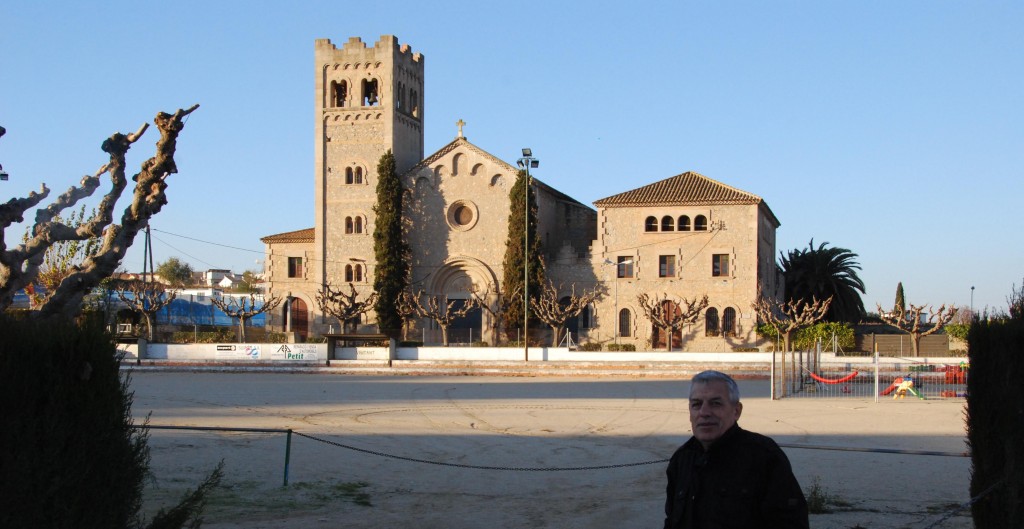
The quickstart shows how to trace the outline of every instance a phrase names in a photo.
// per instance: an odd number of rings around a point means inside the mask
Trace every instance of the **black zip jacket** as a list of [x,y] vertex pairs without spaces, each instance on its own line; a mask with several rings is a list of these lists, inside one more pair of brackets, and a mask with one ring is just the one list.
[[809,523],[806,501],[785,454],[773,440],[765,436],[744,430],[735,424],[705,451],[696,439],[692,438],[679,448],[672,457],[666,473],[668,478],[665,529],[808,529]]

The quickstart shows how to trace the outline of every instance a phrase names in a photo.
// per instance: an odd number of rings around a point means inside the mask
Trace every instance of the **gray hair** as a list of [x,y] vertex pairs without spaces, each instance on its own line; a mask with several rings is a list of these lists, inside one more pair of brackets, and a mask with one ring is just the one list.
[[706,370],[694,376],[691,382],[691,394],[692,392],[692,386],[699,383],[706,384],[714,381],[718,381],[722,382],[726,385],[729,399],[732,404],[737,404],[740,400],[740,392],[736,381],[730,376],[724,373],[713,370]]

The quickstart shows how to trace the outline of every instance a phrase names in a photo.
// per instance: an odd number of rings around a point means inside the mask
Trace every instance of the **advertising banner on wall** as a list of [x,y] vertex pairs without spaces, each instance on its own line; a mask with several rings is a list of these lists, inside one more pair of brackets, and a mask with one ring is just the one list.
[[216,344],[214,357],[218,359],[257,360],[261,358],[261,348],[260,344]]
[[318,360],[316,344],[283,344],[272,346],[276,348],[270,354],[271,360]]

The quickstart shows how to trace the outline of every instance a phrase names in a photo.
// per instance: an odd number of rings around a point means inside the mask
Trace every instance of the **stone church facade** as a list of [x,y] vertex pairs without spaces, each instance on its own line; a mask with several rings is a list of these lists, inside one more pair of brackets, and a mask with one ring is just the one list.
[[[424,157],[424,57],[387,34],[372,46],[352,37],[340,49],[326,39],[316,40],[316,110],[315,215],[313,228],[265,236],[267,293],[287,300],[268,320],[269,327],[310,337],[340,329],[339,322],[323,316],[316,307],[316,294],[326,283],[336,287],[351,283],[363,299],[372,292],[374,261],[373,239],[378,159],[391,149],[405,192],[406,237],[411,249],[411,290],[452,300],[468,300],[475,290],[493,304],[502,281],[510,193],[518,169],[468,141],[460,127],[455,140]],[[757,345],[756,320],[750,309],[759,285],[772,296],[782,289],[774,259],[777,219],[762,199],[695,173],[683,174],[597,201],[595,210],[533,178],[538,214],[538,230],[548,278],[568,293],[571,288],[600,290],[601,298],[568,325],[574,341],[632,344],[639,350],[665,347],[665,339],[644,317],[637,304],[638,294],[686,299],[707,293],[711,304],[698,321],[672,338],[676,350],[728,351]],[[491,341],[496,328],[488,312],[476,309],[453,326],[455,341]],[[415,324],[414,336],[429,343],[438,341],[429,321]],[[372,311],[360,324],[361,331],[376,332]]]

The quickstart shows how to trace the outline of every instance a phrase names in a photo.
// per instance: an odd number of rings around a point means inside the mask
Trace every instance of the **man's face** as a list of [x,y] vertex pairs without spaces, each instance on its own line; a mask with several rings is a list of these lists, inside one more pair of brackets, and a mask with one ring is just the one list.
[[715,380],[707,383],[696,383],[691,386],[689,401],[690,420],[693,435],[706,449],[719,438],[737,422],[742,412],[742,403],[731,404],[727,386],[724,382]]

